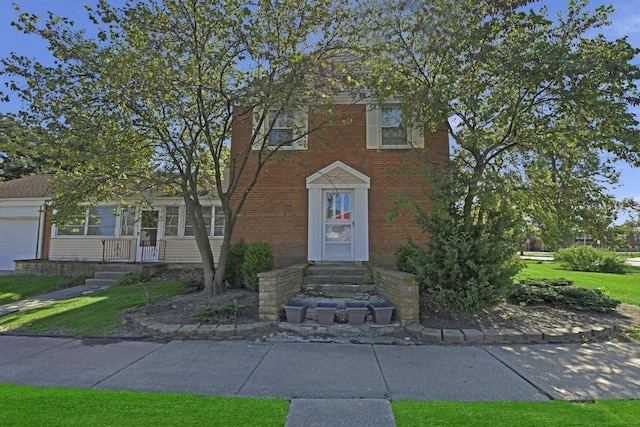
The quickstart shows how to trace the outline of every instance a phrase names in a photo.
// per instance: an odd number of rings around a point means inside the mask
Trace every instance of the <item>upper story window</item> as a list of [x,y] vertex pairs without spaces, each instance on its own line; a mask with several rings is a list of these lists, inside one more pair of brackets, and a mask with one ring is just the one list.
[[[299,150],[307,148],[307,126],[308,114],[306,108],[302,109],[281,109],[274,108],[267,110],[263,117],[262,111],[258,111],[254,112],[253,123],[253,130],[257,135],[252,149],[259,149],[266,148],[270,149]],[[261,117],[263,120],[260,126]]]
[[407,129],[402,124],[402,111],[400,107],[396,106],[382,108],[380,111],[381,144],[383,146],[406,146],[410,143],[407,137]]
[[295,120],[293,110],[289,109],[283,110],[278,116],[278,110],[270,109],[266,118],[266,128],[271,130],[268,136],[267,146],[272,147],[280,146],[285,147],[293,147],[293,141],[295,133]]
[[424,147],[424,138],[420,128],[408,128],[403,123],[403,115],[402,108],[397,105],[386,105],[379,108],[371,106],[367,106],[367,123],[366,146],[370,149],[398,149],[419,148]]

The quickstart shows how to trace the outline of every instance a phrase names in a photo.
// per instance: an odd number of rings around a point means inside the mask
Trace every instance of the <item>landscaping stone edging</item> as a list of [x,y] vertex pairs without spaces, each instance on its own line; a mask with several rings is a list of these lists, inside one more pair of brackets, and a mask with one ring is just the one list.
[[146,316],[138,316],[131,319],[138,330],[145,332],[154,337],[173,339],[221,339],[246,338],[258,334],[266,333],[275,330],[276,323],[267,321],[260,321],[252,323],[243,324],[195,325],[166,324],[160,323]]
[[[382,335],[386,332],[403,332],[421,343],[428,344],[506,344],[582,342],[586,340],[600,340],[608,338],[615,333],[625,330],[624,326],[610,324],[598,325],[590,325],[583,327],[545,329],[541,330],[491,329],[482,330],[472,329],[435,329],[416,324],[408,325],[403,328],[396,324],[395,329],[388,327],[376,328],[367,335]],[[157,338],[174,339],[242,339],[257,335],[276,331],[280,323],[288,327],[284,328],[297,333],[301,333],[286,322],[278,322],[260,321],[247,324],[193,325],[173,325],[160,323],[146,316],[137,316],[132,319],[137,329]],[[317,333],[332,335],[332,328],[344,328],[345,325],[338,324],[330,326],[307,325]],[[355,326],[350,326],[349,331],[355,333]],[[338,335],[344,336],[344,331]]]
[[625,330],[624,326],[610,324],[596,325],[590,325],[582,327],[541,329],[542,330],[492,329],[481,330],[473,329],[439,329],[426,327],[418,324],[405,326],[404,331],[409,335],[425,343],[444,344],[487,344],[496,343],[505,344],[528,343],[554,343],[573,342],[589,340],[600,340],[609,337],[615,333]]

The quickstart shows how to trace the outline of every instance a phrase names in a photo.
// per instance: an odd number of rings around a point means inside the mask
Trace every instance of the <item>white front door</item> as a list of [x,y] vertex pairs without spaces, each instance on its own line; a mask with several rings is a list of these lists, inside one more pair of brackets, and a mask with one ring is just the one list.
[[323,193],[323,210],[324,214],[323,229],[323,255],[322,259],[326,260],[343,261],[350,261],[354,260],[354,232],[353,201],[353,195],[352,191],[325,190]]
[[137,240],[136,260],[143,262],[151,262],[158,261],[159,257],[159,238],[158,234],[159,230],[159,210],[141,210],[140,227]]

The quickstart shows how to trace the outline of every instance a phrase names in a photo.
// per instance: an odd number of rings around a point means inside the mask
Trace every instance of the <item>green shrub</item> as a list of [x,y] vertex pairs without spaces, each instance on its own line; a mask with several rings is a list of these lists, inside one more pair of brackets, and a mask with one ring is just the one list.
[[190,278],[182,281],[183,284],[186,292],[191,292],[202,291],[204,288],[204,278]]
[[127,272],[119,277],[116,282],[114,286],[127,286],[134,285],[142,283],[146,281],[145,277],[143,276],[141,272]]
[[228,321],[236,318],[241,311],[251,307],[247,304],[240,304],[235,300],[232,302],[228,302],[218,307],[200,307],[193,316],[194,320],[200,323],[216,323],[222,321]]
[[94,274],[89,273],[85,272],[78,272],[71,275],[73,276],[61,278],[60,287],[68,287],[84,285],[86,280],[86,279],[94,277]]
[[515,286],[513,277],[521,267],[520,259],[515,256],[508,235],[509,221],[501,221],[498,214],[489,224],[464,224],[461,219],[433,218],[427,229],[430,234],[427,250],[420,250],[413,261],[408,262],[409,269],[414,269],[429,297],[432,304],[453,314],[462,313],[477,313],[502,301],[514,291]]
[[247,288],[254,290],[258,290],[259,286],[258,273],[268,271],[273,268],[273,257],[269,243],[259,242],[247,248],[242,266],[243,279]]
[[231,287],[241,289],[244,285],[243,270],[242,270],[245,257],[248,246],[242,238],[240,241],[230,246],[229,252],[226,264],[225,275],[225,279]]
[[573,286],[573,281],[563,278],[548,279],[546,278],[528,278],[530,279],[525,279],[518,282],[522,285],[537,287],[543,287],[566,286]]
[[400,271],[415,274],[416,270],[415,263],[418,258],[421,249],[409,237],[407,244],[401,246],[395,253],[396,267],[398,271]]
[[559,250],[555,252],[554,258],[561,266],[574,271],[612,273],[621,274],[625,272],[625,258],[612,251],[594,248],[590,246],[575,245],[568,248]]
[[545,303],[580,311],[590,311],[606,313],[615,310],[620,301],[613,299],[605,294],[601,289],[592,289],[572,286],[571,282],[564,279],[528,279],[519,283],[519,287],[512,296],[518,303],[529,305]]

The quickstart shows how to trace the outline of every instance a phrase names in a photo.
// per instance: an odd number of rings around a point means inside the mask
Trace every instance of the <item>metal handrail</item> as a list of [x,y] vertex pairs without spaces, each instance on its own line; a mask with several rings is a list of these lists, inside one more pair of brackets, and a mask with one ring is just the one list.
[[166,245],[166,240],[141,240],[139,244],[141,248],[141,252],[140,263],[149,262],[164,261],[165,257]]
[[131,240],[123,239],[102,239],[102,261],[103,265],[106,261],[123,260],[129,260],[131,257]]

